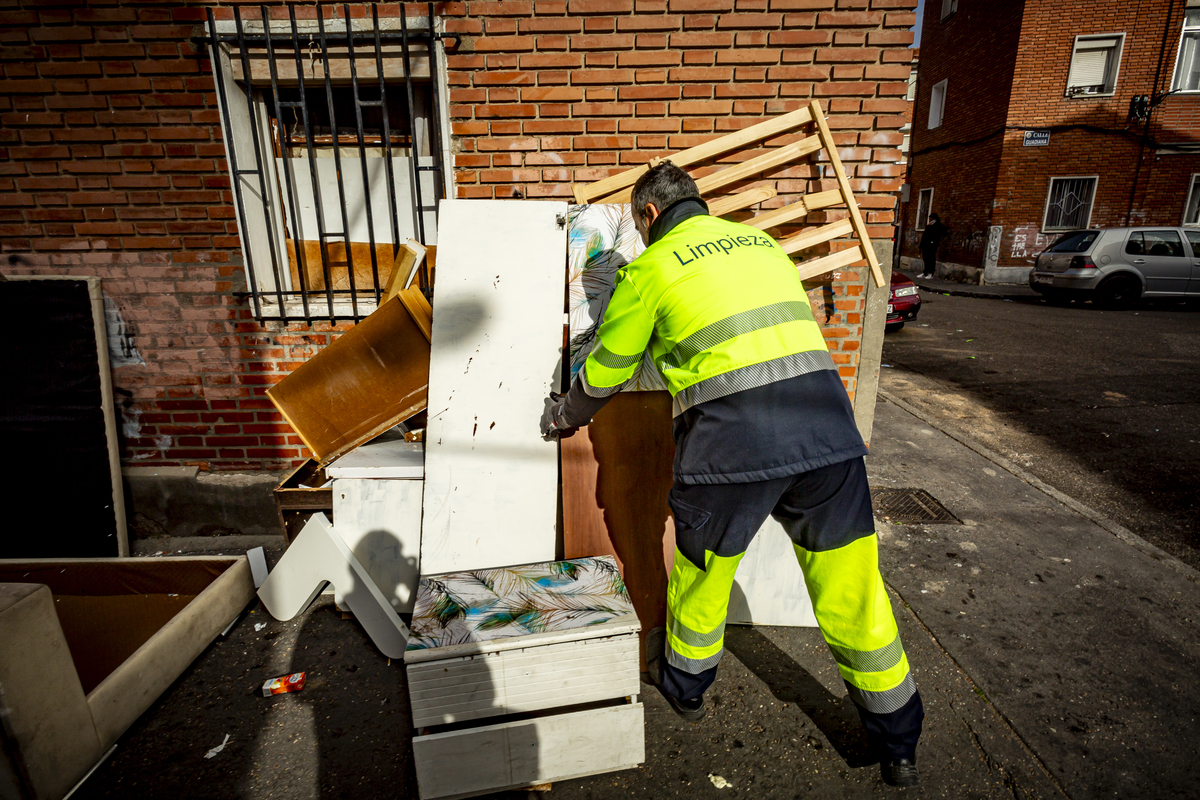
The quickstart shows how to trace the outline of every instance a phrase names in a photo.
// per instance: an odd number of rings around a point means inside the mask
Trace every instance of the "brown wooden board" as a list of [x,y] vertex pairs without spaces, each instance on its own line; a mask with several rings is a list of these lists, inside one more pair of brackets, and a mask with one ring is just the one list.
[[266,392],[322,466],[426,408],[430,351],[427,320],[417,321],[400,296],[386,303]]
[[[394,246],[390,243],[375,244],[375,261],[372,265],[371,244],[362,242],[350,242],[348,254],[346,243],[339,241],[327,242],[323,252],[320,242],[309,240],[300,241],[302,247],[305,271],[304,287],[311,291],[324,291],[327,285],[324,266],[324,254],[328,253],[331,288],[338,291],[350,290],[349,265],[353,264],[354,290],[365,292],[374,292],[376,271],[378,275],[378,286],[382,288],[388,284],[396,258]],[[296,242],[289,238],[287,242],[288,256],[292,285],[296,289],[301,288]]]
[[[651,629],[665,624],[667,579],[675,553],[674,525],[667,499],[671,486],[675,446],[672,434],[672,401],[668,392],[623,392],[616,395],[595,417],[592,423],[561,441],[563,497],[564,559],[611,554],[617,558],[644,635]],[[645,670],[643,646],[642,666]]]

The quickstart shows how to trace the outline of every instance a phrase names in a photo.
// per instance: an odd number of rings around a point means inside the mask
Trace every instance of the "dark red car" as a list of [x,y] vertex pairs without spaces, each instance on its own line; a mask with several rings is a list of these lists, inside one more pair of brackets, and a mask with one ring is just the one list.
[[921,300],[917,285],[907,276],[897,271],[892,271],[890,293],[887,309],[885,331],[892,332],[901,329],[906,321],[915,320],[921,305]]

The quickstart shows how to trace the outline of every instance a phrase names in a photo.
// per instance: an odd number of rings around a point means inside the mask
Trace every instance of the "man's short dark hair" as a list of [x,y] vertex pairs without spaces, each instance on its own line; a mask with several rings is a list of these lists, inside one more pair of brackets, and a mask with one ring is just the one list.
[[634,213],[639,214],[645,209],[647,204],[653,203],[661,214],[671,206],[683,199],[701,199],[699,190],[694,180],[683,170],[665,159],[651,168],[638,179],[633,189],[631,199]]

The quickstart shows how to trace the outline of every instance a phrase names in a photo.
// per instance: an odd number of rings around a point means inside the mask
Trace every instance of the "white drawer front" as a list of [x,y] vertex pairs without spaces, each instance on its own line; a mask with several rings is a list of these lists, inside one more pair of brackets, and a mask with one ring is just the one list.
[[643,707],[638,703],[416,737],[413,741],[420,800],[465,797],[507,789],[598,774],[634,767],[645,761]]
[[638,694],[640,690],[638,667],[638,638],[634,633],[620,636],[583,640],[407,665],[410,698],[415,728],[590,702]]

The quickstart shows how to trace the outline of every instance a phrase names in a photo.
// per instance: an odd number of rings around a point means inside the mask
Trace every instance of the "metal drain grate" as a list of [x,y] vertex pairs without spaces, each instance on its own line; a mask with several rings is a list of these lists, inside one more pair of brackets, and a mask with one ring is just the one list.
[[876,515],[888,522],[896,524],[917,524],[956,523],[960,521],[925,490],[913,488],[886,488],[873,490],[872,497]]

